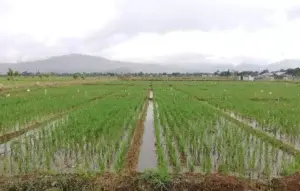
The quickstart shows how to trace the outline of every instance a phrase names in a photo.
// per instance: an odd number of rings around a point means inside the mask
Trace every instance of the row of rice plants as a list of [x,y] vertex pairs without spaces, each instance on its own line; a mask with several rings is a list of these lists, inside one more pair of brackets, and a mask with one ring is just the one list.
[[22,128],[26,125],[31,124],[38,121],[42,121],[49,118],[55,114],[66,110],[76,106],[84,103],[94,98],[106,95],[112,92],[121,91],[124,86],[104,86],[99,85],[95,86],[76,86],[48,89],[46,94],[42,91],[28,92],[28,95],[19,97],[20,96],[13,96],[6,98],[0,98],[0,105],[1,109],[0,116],[0,131],[1,135],[18,130]]
[[154,124],[157,144],[157,153],[159,168],[160,169],[164,171],[168,171],[172,170],[176,172],[179,172],[181,168],[179,151],[178,150],[173,137],[171,136],[171,132],[169,128],[166,127],[166,123],[165,120],[161,120],[160,114],[157,103],[156,103],[154,107]]
[[183,86],[176,86],[177,88],[196,96],[213,105],[229,112],[233,112],[245,121],[255,124],[255,128],[259,128],[269,134],[289,143],[299,147],[300,143],[299,141],[300,129],[299,130],[300,118],[297,116],[300,111],[300,91],[296,84],[275,83],[257,83],[251,84],[247,83],[227,82],[202,82],[197,85],[189,86],[188,88]]
[[[173,133],[164,135],[176,138],[176,143],[180,152],[185,158],[187,162],[183,167],[187,166],[187,170],[205,173],[210,172],[222,172],[255,179],[260,179],[264,180],[281,175],[289,168],[297,166],[298,161],[295,157],[260,139],[254,134],[250,134],[242,128],[225,120],[222,116],[220,116],[211,108],[199,102],[189,95],[171,88],[155,86],[156,100],[158,104],[160,121],[166,121],[166,123],[160,123]],[[164,140],[171,139],[166,136]],[[182,168],[183,172],[186,169]]]
[[23,136],[5,145],[5,152],[1,154],[0,166],[3,167],[0,174],[5,175],[25,174],[32,172],[39,172],[70,173],[74,172],[83,173],[103,172],[112,170],[118,171],[123,168],[127,152],[136,124],[139,113],[144,103],[144,99],[147,92],[141,88],[131,87],[126,90],[123,94],[112,96],[97,101],[91,106],[72,112],[64,119],[52,126],[43,128],[30,136]]
[[154,123],[156,142],[156,149],[157,153],[158,169],[161,171],[169,172],[169,166],[170,166],[168,158],[169,158],[168,150],[167,149],[165,137],[163,131],[162,127],[161,129],[161,124],[159,118],[158,106],[156,103],[154,106]]

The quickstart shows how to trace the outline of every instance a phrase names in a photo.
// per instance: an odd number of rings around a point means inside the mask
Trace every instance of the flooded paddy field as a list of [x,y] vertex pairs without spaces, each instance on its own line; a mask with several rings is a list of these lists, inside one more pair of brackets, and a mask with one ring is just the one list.
[[[38,89],[20,94],[0,97],[4,112],[0,113],[1,121],[1,138],[13,134],[17,135],[2,140],[0,146],[0,183],[9,180],[14,181],[14,177],[45,174],[69,177],[76,175],[96,178],[100,184],[117,188],[112,182],[126,181],[138,187],[134,181],[142,182],[148,178],[162,181],[160,185],[171,185],[177,189],[176,180],[187,186],[191,180],[199,183],[199,189],[217,180],[221,185],[235,182],[243,191],[245,186],[257,190],[269,190],[272,180],[285,181],[285,177],[299,171],[300,165],[299,138],[300,132],[298,126],[300,120],[294,118],[300,105],[300,98],[295,90],[296,85],[279,84],[222,82],[137,82],[117,81],[113,83],[58,88],[43,90]],[[33,128],[26,128],[34,123],[38,124]],[[50,118],[60,113],[65,113],[55,118]],[[274,88],[279,87],[283,91],[279,91]],[[60,182],[52,176],[54,182]],[[46,187],[55,187],[54,183]],[[244,125],[254,130],[249,131]],[[133,179],[127,179],[129,174]],[[211,189],[217,185],[210,185]]]
[[[298,157],[295,153],[291,153],[258,136],[254,133],[250,133],[238,125],[230,121],[212,108],[207,106],[206,104],[202,104],[191,96],[173,88],[160,88],[158,87],[155,92],[162,129],[169,133],[165,133],[165,139],[171,142],[168,149],[172,150],[171,155],[177,156],[170,159],[175,169],[181,169],[178,171],[183,171],[205,173],[214,173],[221,172],[250,179],[265,181],[270,180],[275,177],[279,177],[286,174],[292,169],[298,165]],[[184,163],[176,162],[179,157]]]
[[[119,171],[124,167],[127,153],[141,111],[147,92],[140,88],[109,87],[105,90],[96,90],[104,86],[94,86],[95,89],[88,91],[93,93],[95,97],[91,103],[87,102],[85,107],[80,107],[80,109],[72,110],[59,118],[33,129],[27,129],[19,136],[4,140],[0,145],[0,175],[7,176],[22,175],[34,172],[69,173],[90,173],[112,171]],[[115,93],[106,95],[105,100],[97,96],[110,91],[114,88]],[[3,136],[12,133],[4,130]],[[95,91],[100,92],[95,96]],[[119,116],[113,119],[112,116]],[[20,131],[20,128],[15,131]],[[84,90],[84,93],[88,90]],[[57,104],[53,101],[52,103]]]

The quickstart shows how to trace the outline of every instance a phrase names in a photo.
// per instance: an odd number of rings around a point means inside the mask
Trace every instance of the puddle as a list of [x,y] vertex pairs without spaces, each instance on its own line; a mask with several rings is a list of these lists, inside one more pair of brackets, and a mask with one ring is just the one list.
[[149,93],[149,99],[151,99],[152,101],[153,97],[153,92],[152,89]]
[[[152,169],[157,167],[157,160],[155,143],[156,141],[155,137],[154,122],[154,105],[152,100],[149,100],[146,117],[144,123],[144,131],[141,148],[140,149],[139,161],[138,164],[137,171],[141,172],[147,169]],[[153,98],[153,93],[154,92],[150,91],[149,99],[151,95]]]

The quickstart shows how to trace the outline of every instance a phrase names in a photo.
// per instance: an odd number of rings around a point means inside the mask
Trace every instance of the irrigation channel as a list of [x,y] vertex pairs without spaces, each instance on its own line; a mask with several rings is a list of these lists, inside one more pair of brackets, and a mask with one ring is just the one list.
[[144,123],[144,132],[142,140],[142,143],[139,156],[139,160],[138,164],[137,171],[141,172],[147,169],[153,169],[157,167],[157,162],[156,149],[155,142],[156,142],[154,126],[154,105],[152,99],[153,101],[153,92],[151,89],[149,92],[148,102],[149,102],[147,110],[146,117]]

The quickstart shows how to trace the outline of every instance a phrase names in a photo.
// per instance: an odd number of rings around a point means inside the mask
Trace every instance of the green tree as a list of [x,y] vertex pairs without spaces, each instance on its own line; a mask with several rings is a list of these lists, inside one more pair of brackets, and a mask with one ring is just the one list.
[[80,75],[78,73],[74,73],[76,74],[73,74],[73,79],[75,79],[75,80],[79,78]]
[[8,79],[8,80],[13,79],[14,73],[13,69],[9,68],[7,73]]
[[20,76],[20,73],[18,71],[14,71],[13,74],[13,76],[18,77],[16,76]]

